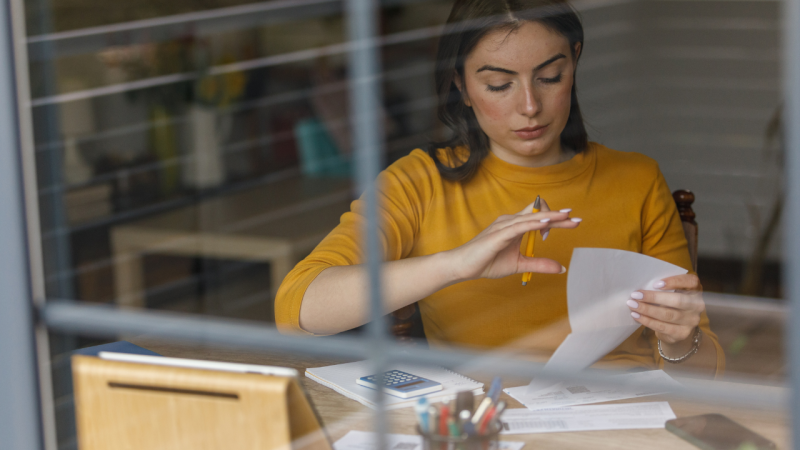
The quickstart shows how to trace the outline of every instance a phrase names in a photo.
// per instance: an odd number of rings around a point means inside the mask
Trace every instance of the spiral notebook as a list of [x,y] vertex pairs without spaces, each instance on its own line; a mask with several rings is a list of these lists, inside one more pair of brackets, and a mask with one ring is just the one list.
[[[376,408],[373,400],[374,390],[359,385],[355,382],[360,377],[372,375],[372,365],[370,361],[357,362],[307,369],[305,375],[310,379],[330,388],[347,397],[374,409]],[[484,384],[443,368],[419,366],[413,366],[406,364],[388,365],[387,370],[400,370],[442,383],[443,390],[425,395],[431,402],[455,396],[457,392],[469,390],[476,394],[482,394]],[[413,406],[417,401],[419,397],[407,399],[384,395],[384,404],[386,409],[396,409]]]

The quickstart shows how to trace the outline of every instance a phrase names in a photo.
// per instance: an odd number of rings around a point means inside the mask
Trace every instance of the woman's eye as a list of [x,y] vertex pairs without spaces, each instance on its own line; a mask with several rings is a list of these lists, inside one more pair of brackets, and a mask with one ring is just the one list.
[[560,74],[555,77],[551,78],[540,78],[540,81],[547,84],[554,84],[560,82],[562,79],[562,74]]
[[497,92],[506,90],[511,84],[512,83],[506,83],[505,85],[499,86],[487,85],[487,90],[493,92]]

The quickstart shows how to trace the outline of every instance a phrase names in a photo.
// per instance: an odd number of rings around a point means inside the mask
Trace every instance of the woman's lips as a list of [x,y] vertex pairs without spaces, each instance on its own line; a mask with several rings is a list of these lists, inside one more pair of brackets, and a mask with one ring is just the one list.
[[514,131],[515,134],[522,139],[526,140],[538,138],[542,136],[545,132],[548,126],[549,125],[544,125],[546,126],[531,127],[519,129]]

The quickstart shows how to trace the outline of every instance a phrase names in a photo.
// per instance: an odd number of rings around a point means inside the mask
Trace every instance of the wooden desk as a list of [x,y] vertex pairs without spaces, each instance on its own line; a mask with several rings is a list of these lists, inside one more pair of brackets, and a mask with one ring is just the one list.
[[[503,436],[504,440],[527,442],[523,450],[562,449],[604,449],[697,450],[693,446],[663,429],[647,429],[534,434]],[[714,405],[708,405],[656,396],[631,401],[669,401],[675,414],[679,417],[710,413],[721,413],[775,442],[779,448],[788,448],[790,440],[787,415],[782,412]],[[302,376],[302,381],[315,405],[332,440],[336,441],[352,430],[371,431],[372,410]],[[271,355],[206,347],[169,344],[142,338],[133,340],[136,344],[166,356],[282,366],[296,368],[302,375],[307,367],[314,367],[345,362],[339,361],[293,357],[278,357]],[[387,412],[392,433],[414,434],[415,418],[411,407]],[[503,392],[502,399],[509,403],[509,408],[520,408],[524,406]],[[525,380],[508,380],[504,387],[523,385]],[[488,386],[489,380],[478,378]]]
[[298,260],[313,249],[338,223],[341,215],[348,210],[352,197],[351,182],[347,179],[294,177],[254,188],[203,200],[193,205],[115,227],[110,231],[114,256],[115,296],[118,305],[144,307],[145,293],[142,256],[147,253],[266,262],[270,264],[271,291],[274,296],[281,282]]

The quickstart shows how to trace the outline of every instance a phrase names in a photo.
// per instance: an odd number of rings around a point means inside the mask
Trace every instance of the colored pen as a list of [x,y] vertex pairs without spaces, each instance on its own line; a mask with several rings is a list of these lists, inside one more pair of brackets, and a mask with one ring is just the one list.
[[472,424],[477,426],[480,422],[486,412],[492,404],[491,398],[487,396],[481,402],[473,415],[471,420]]
[[429,430],[428,419],[429,421],[428,413],[430,405],[426,397],[421,397],[416,403],[414,408],[416,414],[418,418],[419,424],[421,430]]
[[468,410],[471,415],[474,408],[474,394],[470,391],[462,391],[458,393],[456,399],[456,407],[457,411],[461,411]]
[[503,413],[507,407],[507,403],[504,401],[500,401],[496,406],[495,411],[493,416],[493,420],[497,421],[498,425],[501,425],[500,420],[500,418]]
[[446,404],[441,407],[440,411],[439,424],[439,434],[443,436],[447,436],[448,434],[449,407]]
[[439,413],[438,409],[435,405],[431,405],[428,409],[428,413],[429,417],[428,419],[429,423],[428,422],[429,427],[427,430],[429,434],[433,435],[437,434],[438,429],[438,425]]
[[496,412],[496,406],[492,405],[484,416],[482,420],[478,429],[479,434],[485,434],[486,429],[487,429],[489,424],[492,420]]
[[452,417],[448,418],[448,427],[450,436],[456,437],[461,435],[461,433],[458,425],[456,420]]
[[[525,256],[531,258],[534,256],[534,248],[536,233],[535,229],[526,233],[528,234],[526,247]],[[532,213],[536,213],[540,212],[541,208],[540,203],[540,196],[537,196],[533,206]],[[531,280],[532,276],[532,272],[525,272],[522,277],[522,285],[526,286],[529,281]]]
[[470,420],[467,420],[463,425],[464,431],[467,435],[468,436],[474,436],[476,435],[475,426]]
[[497,403],[499,397],[501,393],[502,387],[501,377],[494,377],[491,384],[489,391],[487,395],[492,401],[492,403]]
[[474,426],[470,420],[471,416],[471,412],[466,409],[460,411],[459,416],[459,425],[464,433],[468,436],[474,435]]

